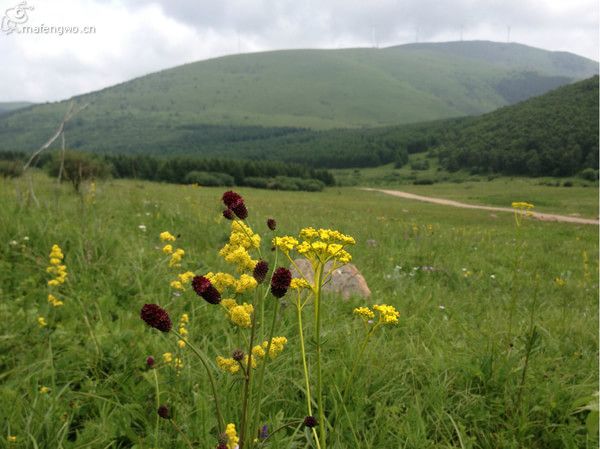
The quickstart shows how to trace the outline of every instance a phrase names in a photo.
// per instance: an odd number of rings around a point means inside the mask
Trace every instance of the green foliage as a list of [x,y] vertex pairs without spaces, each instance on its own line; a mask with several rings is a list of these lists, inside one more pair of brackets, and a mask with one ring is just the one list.
[[[362,323],[352,318],[352,308],[364,305],[364,300],[327,298],[323,302],[323,370],[325,405],[336,412],[331,448],[446,448],[451,447],[552,449],[597,447],[598,333],[598,227],[525,220],[516,243],[513,216],[406,201],[356,189],[336,188],[313,194],[242,189],[254,228],[269,239],[263,220],[275,216],[280,234],[295,234],[303,224],[331,226],[357,238],[352,258],[371,288],[373,301],[393,304],[401,313],[399,325],[373,337],[358,368],[346,410],[336,407],[338,393],[330,386],[349,376],[353,360],[339,361],[339,354],[350,354],[363,339]],[[51,179],[35,176],[36,190],[43,208],[21,208],[15,199],[14,181],[0,180],[0,243],[0,335],[0,429],[4,448],[7,435],[16,435],[18,448],[151,447],[190,449],[170,421],[159,420],[159,442],[155,445],[156,403],[153,374],[157,372],[161,388],[160,401],[171,405],[176,423],[197,448],[217,446],[209,387],[202,366],[183,350],[184,367],[178,376],[173,368],[160,363],[162,352],[177,351],[174,341],[148,329],[138,317],[142,304],[155,302],[167,307],[176,321],[184,311],[190,314],[189,338],[210,353],[243,340],[235,329],[223,325],[223,311],[190,296],[172,296],[164,256],[157,247],[158,233],[168,229],[177,233],[195,272],[203,274],[219,264],[215,242],[225,242],[228,232],[222,221],[219,225],[221,188],[190,189],[183,186],[121,180],[98,183],[95,205],[88,207]],[[534,185],[531,181],[505,180],[503,184],[411,186],[417,194],[436,189],[458,197],[476,196],[484,204],[531,199],[558,213],[585,213],[597,200],[597,188],[560,189]],[[272,430],[285,423],[282,416],[304,417],[302,374],[295,364],[275,359],[268,373],[263,422]],[[62,245],[69,271],[61,309],[48,307],[45,266],[49,249],[55,243]],[[286,351],[297,358],[299,338],[292,307],[283,308],[278,324],[289,341]],[[305,447],[303,431],[285,427],[266,443],[265,448]],[[238,386],[223,374],[216,379],[226,405],[239,403]],[[534,343],[527,323],[535,287],[539,290]],[[512,340],[506,331],[511,292],[518,298]],[[155,372],[145,367],[148,354],[160,361]],[[228,421],[239,422],[233,406],[224,408]],[[46,316],[50,326],[41,330],[35,321],[40,314]],[[519,270],[513,270],[519,242],[522,246]],[[524,359],[529,354],[529,367],[522,383]],[[559,275],[567,280],[561,288],[554,281]],[[589,258],[587,269],[581,255],[585,250]],[[49,386],[51,392],[40,394],[40,386]],[[313,325],[311,316],[307,316],[307,329]],[[16,180],[23,191],[26,180]],[[267,301],[266,315],[274,304]]]
[[67,181],[71,183],[78,193],[82,182],[89,180],[104,179],[110,175],[111,171],[111,165],[99,157],[86,153],[71,151],[65,151],[63,155],[63,152],[55,153],[47,167],[49,174],[55,177],[61,176],[61,181]]
[[0,159],[0,175],[4,178],[15,178],[21,176],[23,173],[23,165],[21,161],[17,160],[4,160]]
[[234,186],[234,177],[226,173],[215,172],[197,171],[191,171],[187,173],[184,179],[185,183],[192,184],[197,184],[201,186]]

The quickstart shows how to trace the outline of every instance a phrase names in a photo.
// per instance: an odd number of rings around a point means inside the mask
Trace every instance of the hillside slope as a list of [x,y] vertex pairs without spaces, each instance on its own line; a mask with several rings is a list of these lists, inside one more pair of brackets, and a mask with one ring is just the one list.
[[[598,72],[598,63],[572,54],[551,52],[517,44],[501,44],[489,42],[458,42],[441,44],[415,44],[379,49],[291,50],[229,56],[185,65],[149,75],[99,91],[77,97],[77,101],[91,103],[89,107],[68,126],[69,146],[93,151],[136,153],[204,153],[192,130],[212,125],[225,129],[211,128],[211,132],[227,137],[232,132],[246,136],[245,126],[284,127],[322,129],[352,127],[356,128],[408,123],[484,113]],[[0,117],[0,150],[26,150],[37,147],[54,129],[67,108],[67,101],[35,106]],[[279,134],[283,131],[275,129],[261,132]]]

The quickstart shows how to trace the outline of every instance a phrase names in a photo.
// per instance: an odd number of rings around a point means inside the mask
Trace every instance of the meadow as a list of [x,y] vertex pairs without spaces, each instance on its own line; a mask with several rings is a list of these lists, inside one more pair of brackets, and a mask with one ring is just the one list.
[[[350,252],[373,292],[370,300],[323,298],[323,368],[325,405],[331,424],[328,448],[598,448],[598,228],[594,226],[541,222],[523,217],[517,227],[514,215],[448,208],[403,200],[348,186],[313,193],[268,191],[240,188],[249,210],[248,224],[268,242],[274,235],[295,235],[305,226],[336,229],[357,239]],[[168,309],[174,322],[187,312],[189,341],[209,354],[212,363],[222,351],[239,341],[239,332],[219,312],[189,290],[176,295],[168,284],[172,276],[158,235],[165,230],[178,236],[177,244],[186,250],[184,268],[200,275],[226,266],[216,253],[228,239],[230,225],[222,216],[221,189],[123,180],[98,182],[94,190],[85,185],[81,195],[40,173],[33,178],[41,207],[26,203],[26,179],[0,181],[0,448],[208,448],[217,446],[215,417],[205,370],[186,348],[177,348],[176,339],[148,328],[139,317],[144,303],[158,303]],[[282,298],[276,333],[287,337],[288,345],[266,372],[261,422],[271,431],[306,416],[298,334],[289,297]],[[483,182],[465,192],[448,183],[445,193],[461,200],[476,193],[484,204],[493,196],[497,202],[528,201],[541,204],[543,211],[597,216],[598,186],[563,189],[522,183],[512,187]],[[336,386],[346,383],[364,334],[363,323],[353,313],[354,308],[376,303],[392,304],[401,314],[397,325],[383,327],[372,338],[356,371],[344,406]],[[48,254],[53,244],[61,246],[69,276],[60,289],[61,308],[48,305]],[[256,446],[268,448],[316,448],[307,429],[297,425],[284,428]],[[227,422],[239,422],[239,384],[231,376],[214,370]],[[157,419],[157,404],[169,404],[173,420]],[[183,361],[180,369],[161,360],[170,351]],[[436,186],[410,186],[414,193],[433,194]],[[264,222],[271,216],[278,221],[276,234]],[[272,296],[264,308],[272,310],[276,301]],[[154,368],[147,367],[148,355],[156,359]]]

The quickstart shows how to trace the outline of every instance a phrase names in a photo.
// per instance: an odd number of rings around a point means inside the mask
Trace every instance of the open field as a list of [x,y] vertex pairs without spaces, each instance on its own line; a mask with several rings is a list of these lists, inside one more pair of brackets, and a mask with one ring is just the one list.
[[[518,228],[512,215],[442,207],[345,187],[310,193],[240,189],[250,212],[248,222],[267,244],[273,234],[264,224],[267,217],[277,218],[277,235],[294,234],[306,226],[337,229],[356,238],[357,244],[349,250],[373,292],[369,303],[390,303],[400,311],[399,325],[384,328],[371,339],[344,408],[335,387],[346,382],[364,330],[352,311],[366,301],[327,298],[323,307],[325,403],[329,418],[336,417],[329,448],[597,448],[597,418],[598,358],[598,227],[523,219]],[[221,217],[221,190],[120,180],[98,183],[93,198],[87,187],[81,197],[39,173],[34,179],[41,208],[16,201],[27,192],[26,180],[0,181],[0,427],[0,448],[214,448],[217,444],[210,390],[202,367],[187,349],[178,350],[175,338],[151,331],[138,317],[143,303],[158,303],[167,308],[176,322],[183,312],[190,314],[189,339],[213,359],[239,344],[241,336],[221,313],[189,290],[175,297],[169,287],[171,276],[158,236],[165,229],[180,236],[176,243],[186,250],[184,268],[199,274],[228,268],[216,253],[228,239],[229,223]],[[598,187],[551,187],[503,178],[488,182],[401,187],[405,191],[491,205],[509,206],[511,201],[530,201],[541,211],[594,217],[598,215]],[[304,391],[293,307],[282,307],[277,333],[289,339],[283,354],[268,366],[262,421],[272,429],[305,416]],[[65,305],[52,309],[47,302],[48,254],[53,243],[62,246],[69,275],[59,294]],[[239,422],[239,384],[223,373],[216,373],[227,422]],[[293,426],[272,436],[261,448],[310,448],[314,442]],[[160,357],[170,351],[184,360],[179,375],[172,366],[159,363],[155,370],[146,368],[146,356]],[[170,421],[156,419],[155,373],[158,379],[161,403],[170,403],[180,433]],[[44,316],[48,325],[40,328],[37,317]],[[266,303],[267,315],[274,303]]]

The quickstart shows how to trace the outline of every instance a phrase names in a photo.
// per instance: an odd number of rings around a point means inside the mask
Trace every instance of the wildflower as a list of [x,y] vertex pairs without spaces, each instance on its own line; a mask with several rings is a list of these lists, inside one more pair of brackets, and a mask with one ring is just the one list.
[[226,288],[231,287],[236,287],[237,281],[232,275],[227,273],[218,272],[216,273],[209,273],[204,276],[211,282],[211,283],[220,293],[224,292]]
[[140,318],[150,326],[155,328],[165,333],[170,331],[172,327],[172,323],[168,314],[166,310],[155,304],[146,304],[141,308]]
[[178,290],[185,290],[184,286],[183,285],[180,281],[171,281],[170,284],[171,288]]
[[[262,359],[264,358],[266,354],[265,350],[262,345],[257,345],[252,348],[252,355],[258,359]],[[267,344],[268,346],[268,341]]]
[[269,435],[268,430],[268,426],[267,425],[263,425],[260,430],[259,433],[259,439],[261,440],[265,440]]
[[216,359],[217,366],[222,370],[229,373],[233,374],[237,373],[240,369],[240,365],[237,361],[232,358],[226,358],[219,356]]
[[306,416],[303,423],[305,427],[311,428],[316,427],[318,423],[317,419],[313,416]]
[[228,449],[236,449],[238,445],[239,441],[236,430],[235,426],[236,425],[232,423],[228,423],[226,427],[225,433],[227,437],[227,445]]
[[45,318],[43,316],[39,316],[37,319],[37,320],[39,327],[45,327],[47,326],[47,322]]
[[51,294],[49,294],[48,297],[48,302],[54,307],[59,307],[63,305],[63,301],[61,301]]
[[366,320],[371,320],[375,317],[374,312],[367,307],[358,307],[360,308],[355,308],[353,311],[354,314],[357,315]]
[[248,211],[244,203],[245,202],[238,202],[231,206],[231,209],[239,219],[243,220],[247,218],[248,216]]
[[173,246],[170,244],[166,244],[162,249],[162,251],[166,254],[172,254],[173,252]]
[[46,394],[50,392],[50,388],[45,386],[41,386],[39,389],[39,393],[42,394]]
[[143,225],[139,225],[138,228],[139,229],[143,232],[146,232],[146,228],[147,229],[145,225],[141,224]]
[[241,349],[237,349],[233,351],[232,356],[233,359],[238,362],[243,360],[245,355],[243,351]]
[[171,352],[165,352],[167,353],[163,353],[162,357],[164,363],[169,364],[173,361],[173,356]]
[[286,254],[293,250],[298,244],[298,240],[293,237],[289,236],[282,237],[275,237],[272,242],[274,246]]
[[169,407],[166,405],[160,405],[157,411],[158,416],[164,419],[170,419],[171,417],[171,415]]
[[566,281],[564,278],[560,277],[556,277],[554,280],[556,286],[561,287],[562,287],[566,285]]
[[[271,346],[269,350],[269,356],[272,360],[279,355],[284,349],[285,344],[287,344],[287,338],[282,336],[278,337],[273,337],[271,340]],[[267,345],[264,344],[268,342],[263,342],[263,346],[266,350]]]
[[222,214],[223,214],[223,217],[229,220],[233,220],[234,216],[234,214],[232,210],[230,209],[225,209]]
[[155,362],[155,361],[154,357],[150,356],[148,356],[146,360],[146,363],[147,367],[152,368],[154,366]]
[[274,272],[271,281],[271,292],[275,297],[280,298],[286,294],[291,282],[292,278],[291,273],[289,269],[282,267],[278,267]]
[[168,241],[173,242],[177,239],[170,233],[171,232],[165,231],[159,234],[161,235],[159,236],[161,241]]
[[212,285],[210,280],[203,276],[195,276],[192,280],[192,286],[195,292],[204,299],[208,302],[212,304],[217,304],[221,301],[221,297],[219,291]]
[[54,275],[54,278],[48,281],[48,286],[58,286],[62,284],[66,281],[67,275],[67,266],[62,264],[64,256],[60,247],[56,244],[54,244],[51,249],[49,256],[49,265],[46,269],[47,273]]
[[185,341],[180,339],[181,340],[178,340],[177,344],[180,349],[183,349],[186,345]]
[[257,280],[251,276],[246,274],[242,274],[239,279],[236,283],[236,293],[242,293],[248,290],[251,290],[257,287]]
[[235,192],[231,191],[228,191],[223,194],[222,199],[223,203],[229,208],[234,204],[240,201],[243,201],[243,199],[240,195]]
[[265,260],[260,260],[255,266],[253,272],[253,276],[255,280],[259,283],[260,283],[264,282],[266,275],[268,271],[268,262],[264,261]]
[[169,262],[169,267],[180,266],[180,263],[185,253],[184,249],[178,248],[172,253],[171,258]]
[[253,270],[258,261],[253,260],[247,250],[242,246],[234,246],[227,244],[220,250],[219,254],[229,263],[237,265],[239,272]]
[[250,328],[252,325],[251,315],[254,311],[253,306],[250,304],[245,303],[242,305],[237,305],[232,307],[229,311],[229,317],[232,323],[240,327],[245,328]]
[[290,288],[297,290],[306,289],[311,288],[310,284],[304,279],[302,278],[293,278],[290,284]]
[[188,283],[192,280],[195,275],[193,272],[189,271],[177,275],[179,280],[182,284],[186,284]]
[[230,310],[237,305],[237,302],[232,298],[226,298],[221,301],[221,305],[225,307],[228,310]]
[[8,435],[7,438],[7,442],[12,443],[16,443],[17,441],[17,436],[12,435]]
[[276,228],[276,220],[272,218],[268,218],[266,223],[268,228],[272,231],[274,231]]
[[400,313],[392,306],[383,304],[381,305],[374,305],[373,308],[375,310],[379,313],[379,322],[383,324],[397,324]]
[[182,359],[178,357],[174,359],[176,360],[175,361],[174,366],[176,370],[180,370],[183,368],[184,364]]

